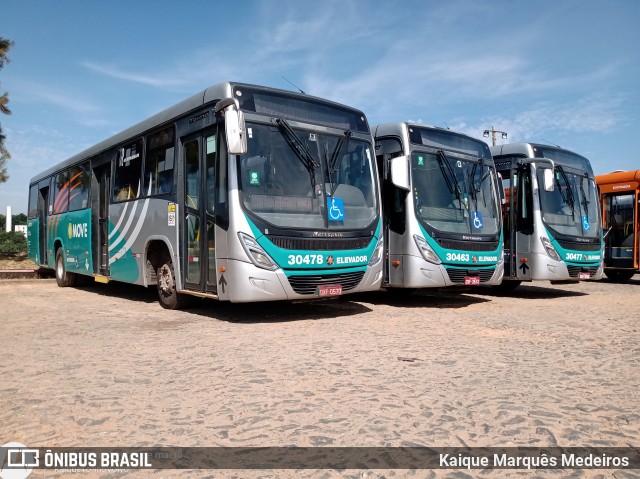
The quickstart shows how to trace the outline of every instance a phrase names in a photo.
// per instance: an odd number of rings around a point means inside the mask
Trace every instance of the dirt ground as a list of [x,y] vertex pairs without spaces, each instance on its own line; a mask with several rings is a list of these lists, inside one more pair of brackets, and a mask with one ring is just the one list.
[[[616,284],[605,281],[565,285],[544,282],[523,286],[508,295],[489,289],[457,289],[426,290],[402,299],[383,291],[318,302],[294,303],[230,304],[204,300],[188,311],[165,311],[157,303],[154,291],[116,283],[79,288],[58,288],[53,280],[0,281],[2,338],[0,354],[0,439],[34,447],[83,446],[436,446],[640,446],[640,275],[627,284]],[[429,470],[158,470],[130,472],[126,477],[205,477],[272,478],[477,477],[481,471]],[[492,470],[482,472],[481,477],[638,477],[639,470],[518,471]],[[124,477],[114,473],[84,473],[78,477]],[[69,477],[48,472],[34,471],[31,477]]]

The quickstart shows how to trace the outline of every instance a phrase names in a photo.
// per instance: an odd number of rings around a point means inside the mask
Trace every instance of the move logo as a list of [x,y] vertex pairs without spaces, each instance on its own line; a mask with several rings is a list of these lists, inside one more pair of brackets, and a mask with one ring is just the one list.
[[68,238],[88,238],[88,223],[79,223],[77,224],[69,223],[68,228]]

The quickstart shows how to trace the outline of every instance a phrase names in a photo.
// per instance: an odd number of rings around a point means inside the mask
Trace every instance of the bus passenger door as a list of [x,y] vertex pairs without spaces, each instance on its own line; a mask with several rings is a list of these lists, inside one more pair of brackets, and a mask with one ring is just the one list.
[[534,236],[534,211],[532,179],[532,173],[530,165],[523,165],[517,169],[517,173],[514,175],[512,184],[516,185],[515,191],[511,192],[512,197],[511,204],[515,211],[511,218],[515,220],[515,230],[511,237],[511,276],[521,280],[531,280],[532,276],[532,264],[522,260],[522,259],[531,257],[531,242]]
[[617,195],[608,195],[604,197],[605,207],[605,229],[610,228],[609,233],[605,239],[605,265],[608,267],[630,269],[635,267],[634,260],[634,249],[636,230],[635,225],[637,221],[634,216],[634,209],[636,203],[635,192]]
[[182,143],[184,163],[184,176],[185,180],[184,191],[183,246],[181,251],[184,276],[186,289],[217,294],[216,283],[215,240],[214,216],[215,197],[214,193],[215,179],[216,134],[212,132],[183,139]]
[[96,226],[94,230],[96,234],[92,246],[94,252],[94,271],[97,271],[100,275],[109,276],[109,257],[108,253],[109,239],[109,212],[110,190],[111,167],[110,162],[100,167],[94,168],[94,180],[97,180],[98,191],[97,198],[93,200],[92,207],[97,213],[97,222],[95,216],[91,222]]
[[39,236],[39,246],[38,251],[39,259],[38,264],[48,264],[47,250],[48,240],[47,236],[48,232],[48,213],[47,209],[49,190],[49,183],[48,179],[45,186],[41,181],[39,188],[38,202]]

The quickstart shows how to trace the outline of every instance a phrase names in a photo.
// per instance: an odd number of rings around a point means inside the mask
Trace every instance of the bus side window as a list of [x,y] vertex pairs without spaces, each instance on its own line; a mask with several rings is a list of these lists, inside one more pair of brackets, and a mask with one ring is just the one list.
[[185,169],[186,173],[186,186],[185,195],[186,206],[190,208],[197,209],[199,208],[200,186],[199,152],[198,151],[199,144],[198,140],[191,140],[184,144]]
[[211,135],[206,137],[206,156],[205,160],[206,164],[206,193],[205,191],[208,213],[215,214],[216,193],[215,189],[216,183],[215,171],[216,147],[216,135]]
[[533,228],[534,224],[533,217],[533,197],[531,179],[531,172],[530,165],[525,165],[519,173],[517,192],[517,230],[522,233],[528,235],[533,234]]
[[113,187],[114,196],[116,201],[123,201],[137,198],[140,194],[142,162],[142,150],[143,152],[142,139],[119,148],[117,152],[117,159],[115,167],[114,188]]
[[70,171],[69,186],[69,211],[84,209],[88,208],[89,200],[90,183],[89,166],[88,162],[77,166],[71,167]]
[[147,152],[145,156],[145,175],[144,192],[149,195],[153,195],[171,193],[173,188],[174,168],[174,128],[170,127],[148,137],[147,146]]
[[69,202],[69,174],[68,169],[54,176],[54,191],[52,196],[53,200],[53,209],[49,214],[59,214],[67,211]]
[[216,225],[227,231],[229,224],[228,184],[227,183],[228,179],[227,166],[226,143],[222,141],[223,135],[217,135],[216,143],[217,147],[216,169],[217,175],[215,179],[216,183],[216,200],[215,221]]

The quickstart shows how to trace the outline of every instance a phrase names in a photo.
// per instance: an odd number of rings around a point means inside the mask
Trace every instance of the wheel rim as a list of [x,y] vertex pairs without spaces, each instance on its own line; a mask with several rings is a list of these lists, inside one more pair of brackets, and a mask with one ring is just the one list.
[[174,283],[173,276],[169,267],[165,263],[160,269],[158,276],[158,285],[163,294],[168,295],[172,293],[174,287]]
[[57,276],[60,279],[62,279],[64,274],[63,264],[62,263],[62,256],[59,256],[58,258],[56,270]]

